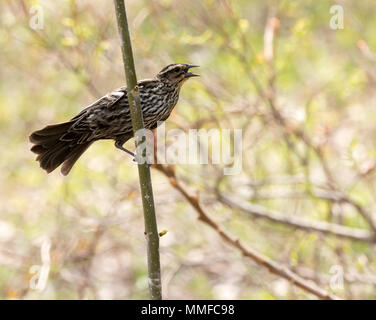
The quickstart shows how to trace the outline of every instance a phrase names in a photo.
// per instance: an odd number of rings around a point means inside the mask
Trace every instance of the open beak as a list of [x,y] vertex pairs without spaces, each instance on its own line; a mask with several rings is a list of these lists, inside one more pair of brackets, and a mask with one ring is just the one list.
[[[187,78],[199,76],[200,75],[189,72],[186,72],[185,74],[185,78]],[[191,68],[200,67],[197,65],[187,65],[187,70],[189,70]]]

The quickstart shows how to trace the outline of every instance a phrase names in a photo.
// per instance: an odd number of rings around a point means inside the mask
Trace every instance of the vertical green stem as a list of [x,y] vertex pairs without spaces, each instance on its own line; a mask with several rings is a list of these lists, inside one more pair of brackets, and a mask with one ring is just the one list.
[[[149,289],[151,300],[162,300],[161,285],[159,247],[159,236],[157,226],[154,204],[153,193],[149,166],[145,163],[141,164],[139,162],[138,167],[144,215],[145,231],[147,246],[148,273],[149,281]],[[120,35],[122,52],[127,85],[127,92],[135,139],[136,149],[141,140],[137,133],[144,127],[139,92],[136,75],[131,44],[124,0],[114,0],[118,27]]]

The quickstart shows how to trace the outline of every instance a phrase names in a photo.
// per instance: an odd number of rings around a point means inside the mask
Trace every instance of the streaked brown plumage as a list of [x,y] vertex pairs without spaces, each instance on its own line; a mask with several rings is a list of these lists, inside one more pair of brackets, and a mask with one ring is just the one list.
[[[74,164],[93,142],[103,139],[114,139],[116,147],[131,154],[133,154],[122,147],[125,142],[133,137],[133,132],[127,96],[127,87],[122,87],[101,98],[87,107],[69,121],[63,123],[51,125],[32,133],[29,138],[34,145],[30,150],[38,155],[36,159],[48,174],[62,164],[61,173],[67,175]],[[190,68],[198,66],[184,64],[171,64],[162,69],[154,79],[142,80],[138,82],[142,110],[145,128],[150,129],[156,128],[157,122],[166,120],[177,103],[181,86],[187,79],[196,75],[189,72]]]

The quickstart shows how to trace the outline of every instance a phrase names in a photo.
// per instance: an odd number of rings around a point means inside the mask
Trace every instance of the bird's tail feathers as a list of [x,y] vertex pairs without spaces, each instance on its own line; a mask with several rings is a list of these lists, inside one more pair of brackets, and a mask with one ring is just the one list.
[[91,144],[93,141],[78,143],[80,139],[80,135],[69,132],[69,139],[61,139],[68,134],[68,131],[74,123],[74,121],[67,122],[48,126],[31,134],[29,138],[34,145],[32,146],[31,151],[37,154],[36,160],[39,161],[41,167],[49,173],[54,170],[62,164],[63,164],[61,171],[63,175],[67,175],[76,161]]

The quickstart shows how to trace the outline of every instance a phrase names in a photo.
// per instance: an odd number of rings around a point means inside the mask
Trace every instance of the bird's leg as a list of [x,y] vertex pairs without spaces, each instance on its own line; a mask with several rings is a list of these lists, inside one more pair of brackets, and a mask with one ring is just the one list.
[[120,141],[116,141],[115,143],[115,147],[129,154],[134,157],[133,161],[136,161],[136,154],[130,151],[123,147],[123,143]]
[[[134,153],[130,151],[123,147],[123,143],[120,141],[116,141],[115,143],[115,147],[131,155],[132,157],[133,155],[133,161],[138,163],[139,162],[137,158],[137,155]],[[146,163],[146,164],[150,169],[151,164]]]

